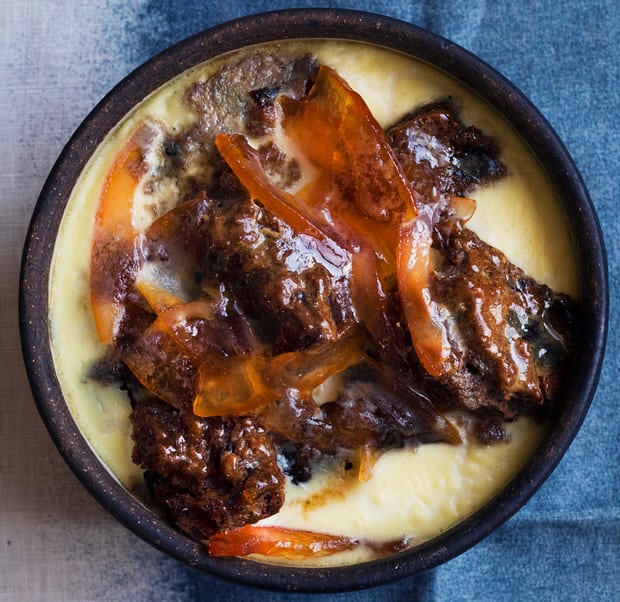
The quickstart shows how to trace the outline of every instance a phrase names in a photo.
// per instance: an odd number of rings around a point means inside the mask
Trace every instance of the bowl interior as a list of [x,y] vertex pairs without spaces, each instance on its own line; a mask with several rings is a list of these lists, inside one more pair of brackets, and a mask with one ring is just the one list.
[[[54,441],[73,471],[100,503],[128,527],[155,546],[196,567],[228,579],[269,588],[303,591],[337,591],[372,586],[424,570],[450,559],[478,542],[517,511],[531,496],[557,465],[582,423],[596,388],[605,344],[608,294],[605,253],[600,228],[587,192],[568,153],[545,119],[518,90],[489,66],[460,47],[412,25],[381,16],[351,11],[327,10],[295,10],[251,16],[213,28],[180,43],[145,63],[110,92],[84,121],[64,149],[45,184],[33,214],[22,261],[20,292],[20,322],[24,357],[36,403]],[[111,129],[138,103],[164,83],[197,64],[245,46],[282,39],[334,38],[372,43],[424,60],[464,83],[495,108],[519,131],[546,171],[564,204],[578,259],[582,286],[582,311],[578,350],[566,389],[569,394],[559,416],[527,464],[500,493],[472,516],[430,541],[411,550],[365,564],[331,568],[309,569],[270,565],[235,558],[222,560],[207,557],[198,544],[183,536],[141,504],[102,465],[80,431],[67,406],[54,369],[49,338],[48,311],[48,286],[56,236],[71,191],[87,162]]]

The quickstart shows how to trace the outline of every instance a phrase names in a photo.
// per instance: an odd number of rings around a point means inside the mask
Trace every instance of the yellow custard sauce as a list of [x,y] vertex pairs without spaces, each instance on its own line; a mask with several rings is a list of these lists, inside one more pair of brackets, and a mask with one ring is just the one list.
[[[288,41],[273,46],[295,54],[306,50],[316,56],[321,63],[331,67],[362,97],[382,127],[387,128],[416,107],[448,97],[458,106],[464,124],[473,124],[498,141],[509,175],[496,183],[479,188],[469,195],[477,200],[477,209],[468,224],[483,240],[503,251],[511,262],[523,269],[528,275],[558,291],[579,298],[579,282],[575,253],[562,206],[544,172],[516,132],[492,109],[467,88],[431,66],[389,50],[353,41]],[[545,428],[522,416],[506,425],[507,441],[485,446],[463,430],[462,445],[436,443],[419,445],[416,449],[396,449],[381,454],[368,481],[360,481],[353,470],[345,475],[318,471],[307,484],[286,483],[286,501],[280,512],[259,523],[348,536],[362,540],[391,541],[406,538],[411,546],[429,539],[470,515],[502,488],[529,457]],[[189,70],[151,95],[118,125],[95,153],[76,185],[65,211],[54,252],[49,295],[52,350],[58,378],[72,414],[95,453],[116,479],[139,496],[144,489],[141,469],[130,461],[132,448],[129,399],[123,391],[101,385],[89,377],[89,371],[107,349],[99,342],[90,304],[90,255],[96,211],[106,173],[130,132],[146,117],[154,118],[176,133],[188,127],[193,118],[181,99],[191,82],[204,79],[236,55],[232,54]],[[137,218],[144,227],[171,208],[176,192],[171,182],[153,198],[142,191]],[[305,564],[346,564],[370,559],[373,553],[363,546],[355,550],[309,561]]]

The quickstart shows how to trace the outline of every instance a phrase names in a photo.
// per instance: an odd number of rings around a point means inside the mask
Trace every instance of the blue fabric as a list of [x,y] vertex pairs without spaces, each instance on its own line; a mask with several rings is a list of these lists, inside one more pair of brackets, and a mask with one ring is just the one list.
[[[98,71],[97,90],[85,91],[99,97],[129,71],[171,44],[206,28],[251,13],[295,7],[336,7],[372,11],[408,21],[448,38],[475,53],[505,75],[537,105],[560,135],[578,166],[598,212],[606,240],[611,278],[611,318],[608,350],[597,395],[581,431],[556,471],[528,504],[504,526],[468,552],[438,568],[394,584],[358,592],[334,595],[274,594],[229,584],[192,569],[158,553],[139,558],[144,548],[129,549],[128,567],[143,563],[144,574],[154,576],[151,582],[131,591],[133,599],[179,601],[201,599],[252,601],[265,600],[333,600],[356,602],[487,600],[620,600],[620,508],[619,499],[620,431],[617,402],[620,398],[620,318],[617,303],[619,297],[620,229],[618,210],[620,161],[619,100],[620,13],[616,0],[581,1],[491,2],[484,0],[364,0],[335,2],[298,0],[229,0],[221,2],[152,0],[126,2],[119,0],[104,3],[106,14],[93,27],[100,28],[94,48],[89,48],[86,56],[106,56],[107,60],[92,60],[91,69]],[[123,567],[108,565],[122,587],[134,582],[133,573],[123,573]],[[110,592],[92,592],[99,599],[109,599]],[[84,3],[75,9],[93,13]]]

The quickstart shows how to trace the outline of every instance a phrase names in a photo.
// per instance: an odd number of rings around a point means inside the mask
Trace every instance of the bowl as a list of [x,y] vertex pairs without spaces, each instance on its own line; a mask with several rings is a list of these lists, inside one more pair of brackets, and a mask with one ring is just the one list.
[[[608,291],[606,259],[602,235],[591,201],[573,161],[545,118],[511,83],[477,57],[450,42],[410,24],[379,15],[345,10],[300,9],[254,15],[217,26],[179,43],[146,62],[115,87],[86,118],[65,147],[47,179],[34,210],[23,253],[20,280],[20,324],[24,359],[36,405],[59,451],[83,485],[120,522],[155,547],[200,570],[239,583],[278,590],[320,592],[352,590],[382,584],[435,567],[475,545],[519,510],[544,482],[564,455],[585,417],[596,388],[606,340]],[[182,534],[118,481],[84,435],[60,385],[50,342],[49,303],[53,256],[61,221],[75,185],[104,139],[132,109],[162,85],[199,64],[250,46],[281,40],[317,40],[322,39],[353,41],[388,49],[431,65],[469,88],[513,126],[539,162],[561,201],[578,264],[580,311],[575,355],[563,386],[565,400],[527,461],[492,498],[463,520],[414,547],[373,560],[342,566],[309,567],[280,565],[241,558],[209,558],[203,546]]]

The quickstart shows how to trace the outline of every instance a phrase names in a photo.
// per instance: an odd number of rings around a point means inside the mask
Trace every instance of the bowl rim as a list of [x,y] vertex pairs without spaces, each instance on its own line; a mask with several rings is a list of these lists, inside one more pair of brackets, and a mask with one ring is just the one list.
[[[238,583],[276,590],[310,592],[338,592],[379,585],[435,567],[472,547],[506,521],[524,505],[557,466],[581,426],[593,398],[601,368],[607,336],[608,306],[608,280],[606,255],[601,229],[592,202],[573,160],[547,120],[515,86],[480,58],[450,41],[410,23],[379,14],[343,9],[291,9],[249,15],[211,27],[169,47],[130,73],[103,98],[79,126],[62,151],[43,186],[28,229],[20,267],[19,314],[22,351],[32,392],[39,412],[57,448],[80,481],[108,512],[144,540],[175,558],[211,574]],[[201,547],[172,528],[138,501],[106,470],[80,432],[65,402],[53,366],[49,341],[48,308],[48,284],[56,234],[74,184],[90,158],[111,129],[141,100],[172,78],[199,63],[247,46],[281,40],[332,38],[370,43],[392,49],[433,64],[468,86],[509,120],[530,146],[549,175],[564,205],[580,260],[583,295],[580,336],[581,362],[575,362],[567,408],[528,462],[502,491],[469,517],[433,539],[414,548],[386,558],[344,567],[306,568],[270,565],[240,558],[218,559],[207,557]]]

